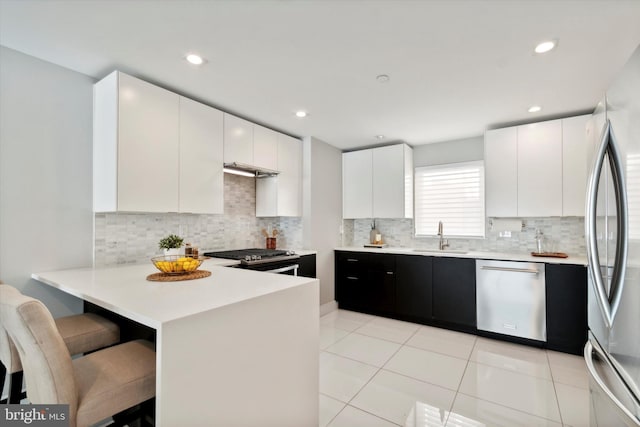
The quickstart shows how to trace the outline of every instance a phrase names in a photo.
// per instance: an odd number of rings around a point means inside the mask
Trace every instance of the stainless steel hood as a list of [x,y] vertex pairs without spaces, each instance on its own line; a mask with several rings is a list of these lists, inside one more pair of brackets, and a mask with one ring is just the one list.
[[277,176],[279,173],[279,171],[272,170],[251,165],[234,162],[229,163],[224,163],[224,172],[229,173],[236,174],[249,177],[254,177],[259,178]]

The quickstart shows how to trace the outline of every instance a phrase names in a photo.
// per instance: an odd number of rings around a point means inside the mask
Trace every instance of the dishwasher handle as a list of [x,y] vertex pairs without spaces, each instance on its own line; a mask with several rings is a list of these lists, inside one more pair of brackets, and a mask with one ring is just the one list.
[[539,270],[535,269],[519,268],[501,267],[491,266],[481,266],[480,268],[483,270],[499,271],[508,272],[520,273],[539,274]]

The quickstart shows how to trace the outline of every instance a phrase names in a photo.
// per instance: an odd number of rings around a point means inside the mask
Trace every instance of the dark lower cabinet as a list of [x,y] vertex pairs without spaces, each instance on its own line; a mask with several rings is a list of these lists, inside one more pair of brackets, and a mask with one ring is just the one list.
[[396,257],[396,312],[397,316],[405,320],[421,323],[430,323],[432,319],[432,257],[415,255],[403,255]]
[[547,348],[558,351],[581,355],[587,339],[588,322],[587,317],[587,294],[588,290],[587,273],[587,268],[583,266],[569,265],[547,264],[545,268],[546,294]]
[[[385,316],[477,334],[476,309],[476,274],[475,259],[410,255],[398,255],[364,252],[353,252],[335,251],[336,266],[335,287],[337,301],[340,308]],[[581,355],[587,337],[587,270],[585,266],[546,264],[546,298],[547,348],[558,351]],[[510,340],[508,336],[500,338]]]
[[366,292],[367,305],[368,311],[374,314],[391,315],[395,314],[396,304],[396,256],[385,254],[370,254],[368,265],[368,280]]
[[300,257],[298,264],[299,264],[298,275],[304,277],[315,278],[317,277],[316,266],[316,257],[315,253],[310,255],[305,255]]
[[433,318],[435,322],[451,328],[466,331],[476,331],[476,280],[475,259],[439,257],[433,257],[433,269],[432,282],[433,290],[432,294],[433,300]]
[[335,286],[336,300],[341,308],[359,311],[367,311],[367,305],[366,286],[368,278],[368,254],[357,252],[336,252],[335,257],[336,262],[335,267]]

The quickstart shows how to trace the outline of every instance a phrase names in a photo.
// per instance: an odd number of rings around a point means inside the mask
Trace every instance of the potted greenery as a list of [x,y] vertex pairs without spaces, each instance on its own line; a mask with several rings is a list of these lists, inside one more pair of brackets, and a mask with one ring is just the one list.
[[180,248],[182,247],[184,239],[176,235],[172,234],[164,238],[159,241],[159,248],[164,250],[164,255],[180,255]]

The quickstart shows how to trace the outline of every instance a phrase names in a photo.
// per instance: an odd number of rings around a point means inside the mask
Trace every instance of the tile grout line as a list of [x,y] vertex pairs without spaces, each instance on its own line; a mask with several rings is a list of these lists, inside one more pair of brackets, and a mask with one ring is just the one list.
[[[371,380],[377,376],[379,372],[383,370],[384,366],[401,350],[404,344],[400,344],[398,348],[387,360],[381,367],[377,367],[376,366],[377,370],[369,379],[354,395],[347,403],[347,406],[351,406],[355,408],[364,412],[382,419],[398,426],[395,422],[371,413],[367,411],[357,407],[358,406],[351,405],[351,403],[362,391],[371,381]],[[405,340],[405,343],[409,340],[418,332],[419,328],[417,328],[412,335]],[[398,342],[394,344],[399,344]]]
[[551,361],[550,361],[548,352],[545,349],[545,354],[549,368],[550,373],[552,380],[552,382],[556,404],[558,411],[560,419],[560,424],[565,425],[562,412],[560,406],[555,380],[552,368],[551,367]]

